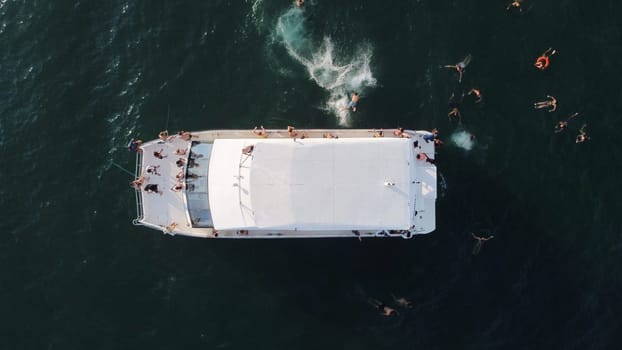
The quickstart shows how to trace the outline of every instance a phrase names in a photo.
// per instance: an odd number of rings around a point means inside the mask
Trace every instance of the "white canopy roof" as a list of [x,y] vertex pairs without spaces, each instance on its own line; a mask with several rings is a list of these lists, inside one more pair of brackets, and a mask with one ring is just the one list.
[[[340,230],[363,229],[409,229],[413,223],[415,187],[410,177],[414,159],[412,140],[395,138],[368,138],[316,139],[223,139],[215,140],[209,167],[208,185],[210,206],[214,227],[220,229]],[[241,149],[252,144],[255,148],[250,156],[243,155]]]

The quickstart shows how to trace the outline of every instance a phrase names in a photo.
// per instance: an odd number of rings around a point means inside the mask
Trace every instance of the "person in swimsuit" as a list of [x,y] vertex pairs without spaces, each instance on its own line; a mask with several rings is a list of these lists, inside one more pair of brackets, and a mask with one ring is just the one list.
[[242,149],[242,153],[245,155],[251,155],[254,149],[254,145],[248,145]]
[[297,131],[296,131],[294,126],[288,126],[287,129],[288,134],[290,138],[294,138],[295,139],[298,135]]
[[547,95],[548,100],[534,103],[534,108],[536,109],[540,109],[549,108],[548,112],[552,112],[556,110],[557,106],[557,101],[554,96]]
[[129,143],[128,145],[128,149],[131,151],[138,152],[142,152],[141,146],[142,144],[142,140],[136,140],[132,138]]
[[163,192],[158,190],[158,185],[156,184],[147,184],[144,189],[147,193],[157,193],[161,195],[163,194]]
[[549,47],[543,54],[539,56],[534,64],[535,67],[541,70],[544,70],[548,68],[550,64],[550,57],[554,55],[557,51]]
[[435,164],[435,160],[431,158],[425,153],[420,153],[416,155],[416,159],[419,160],[423,160],[431,164]]
[[359,94],[356,92],[354,92],[351,97],[351,99],[349,103],[348,104],[347,109],[352,109],[353,112],[356,112],[356,105],[358,101],[359,97]]
[[481,250],[483,243],[495,237],[493,235],[489,235],[491,236],[485,238],[483,237],[477,236],[473,233],[471,233],[474,239],[478,240],[473,248],[472,254],[475,255],[477,255]]
[[387,317],[390,317],[394,315],[399,315],[399,313],[394,309],[385,305],[384,303],[378,300],[373,298],[368,298],[368,303],[377,309],[383,315]]
[[414,303],[410,300],[403,297],[397,297],[393,294],[391,294],[392,297],[395,303],[396,303],[400,306],[405,308],[409,308],[410,309],[414,307]]
[[146,168],[146,172],[150,174],[155,174],[153,175],[161,176],[161,174],[159,174],[157,169],[161,166],[159,165],[151,165]]
[[144,182],[147,178],[143,175],[142,175],[137,179],[135,180],[130,183],[130,186],[140,191],[142,186]]
[[379,130],[373,129],[373,137],[375,138],[379,138],[384,137],[384,132],[382,128]]
[[513,0],[506,8],[506,10],[509,10],[513,8],[519,10],[519,12],[522,12],[522,1],[524,0]]
[[590,139],[590,137],[586,135],[585,129],[587,126],[587,124],[583,124],[579,132],[579,136],[578,134],[576,138],[576,143],[582,143]]
[[171,235],[175,234],[173,232],[178,225],[177,223],[173,221],[170,224],[165,227],[163,232],[166,234],[171,234]]
[[482,101],[482,97],[481,92],[480,90],[476,88],[472,88],[468,93],[468,95],[474,95],[475,99],[476,97],[475,103],[479,103]]
[[159,150],[161,151],[154,151],[153,154],[155,158],[162,159],[168,156],[166,155],[165,155],[161,152],[163,152],[163,149]]
[[338,136],[331,134],[333,133],[328,132],[323,134],[323,138],[332,139],[337,139],[338,137]]
[[303,0],[296,0],[295,2],[296,6],[300,8],[304,5],[305,1]]
[[566,119],[557,123],[555,127],[555,133],[559,133],[565,130],[566,130],[567,127],[570,120],[579,115],[579,113],[574,113]]
[[255,126],[255,127],[252,131],[253,134],[260,138],[267,138],[267,133],[265,129],[262,124],[262,126],[260,126],[261,130],[257,130],[259,129]]
[[449,120],[452,120],[452,117],[457,117],[458,119],[458,123],[461,124],[461,114],[459,108],[462,102],[464,96],[463,94],[459,101],[452,92],[452,94],[450,98],[449,97],[448,105],[450,109],[448,116]]
[[472,58],[472,57],[469,53],[463,60],[458,63],[454,65],[446,65],[442,67],[447,68],[455,69],[458,73],[458,82],[460,83],[462,79],[464,71],[470,62]]
[[435,140],[438,136],[438,130],[435,128],[434,128],[431,133],[423,135],[423,140],[427,143],[429,143],[431,141],[435,141]]

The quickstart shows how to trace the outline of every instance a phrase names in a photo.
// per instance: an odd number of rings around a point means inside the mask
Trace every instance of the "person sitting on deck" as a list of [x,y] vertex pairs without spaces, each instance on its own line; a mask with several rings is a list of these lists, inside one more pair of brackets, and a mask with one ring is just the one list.
[[144,182],[147,178],[143,175],[142,175],[137,179],[135,180],[130,183],[130,186],[140,191],[142,186]]
[[169,234],[174,235],[174,231],[175,229],[178,225],[175,221],[172,222],[164,228],[163,232],[166,234]]
[[168,135],[168,130],[163,130],[165,131],[161,131],[158,136],[160,140],[166,142],[166,141],[170,141],[173,137]]
[[295,139],[298,135],[297,130],[296,132],[295,127],[291,126],[288,126],[287,129],[288,134],[290,138],[294,138]]
[[258,129],[255,125],[255,127],[252,131],[253,134],[260,138],[267,138],[267,133],[263,125],[261,125],[260,128],[262,130],[258,130]]
[[151,165],[146,168],[146,172],[150,174],[155,174],[153,175],[161,176],[161,174],[159,174],[157,169],[161,166],[159,165]]
[[373,129],[372,131],[373,133],[373,137],[375,138],[379,138],[384,137],[384,132],[382,127],[380,130]]
[[435,160],[431,158],[425,153],[420,153],[416,155],[416,159],[419,160],[423,160],[431,164],[435,164]]
[[179,131],[177,135],[182,138],[182,139],[186,141],[190,141],[192,137],[193,137],[191,133],[186,131]]
[[242,149],[242,154],[247,155],[251,155],[254,149],[254,145],[248,145]]
[[142,140],[136,140],[132,138],[128,144],[128,148],[131,152],[132,151],[140,153],[142,152],[141,145],[142,147]]
[[163,192],[158,190],[158,185],[156,184],[147,184],[144,189],[147,193],[157,193],[161,195],[163,194]]
[[327,132],[323,134],[323,138],[332,139],[338,139],[338,136],[331,134],[333,133]]
[[193,191],[195,187],[195,185],[193,184],[188,184],[178,183],[171,187],[171,190],[175,192],[179,192],[183,190],[185,188],[190,191]]
[[162,149],[158,151],[154,151],[153,154],[155,158],[162,159],[168,156],[163,154],[163,149]]

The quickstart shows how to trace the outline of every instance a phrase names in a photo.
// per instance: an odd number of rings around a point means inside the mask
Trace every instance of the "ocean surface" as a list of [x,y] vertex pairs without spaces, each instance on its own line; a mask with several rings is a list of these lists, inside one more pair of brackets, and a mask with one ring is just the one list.
[[[0,0],[0,291],[0,349],[620,349],[622,324],[622,223],[621,216],[622,38],[619,1],[524,1],[523,11],[505,10],[509,1],[492,0],[346,1],[308,0],[301,10],[290,1]],[[120,168],[133,170],[135,156],[125,149],[129,138],[154,139],[160,130],[251,129],[257,124],[270,128],[386,128],[439,129],[444,145],[438,148],[439,191],[436,232],[410,240],[375,239],[234,241],[171,237],[130,223],[136,215],[130,175]],[[449,96],[461,96],[475,86],[483,92],[481,104],[467,94],[461,104],[462,123],[447,118]],[[557,49],[548,70],[538,71],[532,63],[549,46]],[[367,302],[372,297],[398,309],[398,316],[384,317]],[[458,62],[469,54],[473,55],[460,84],[456,72],[441,66]],[[552,113],[532,108],[548,94],[558,98],[559,108]],[[341,111],[353,91],[361,93],[357,112]],[[555,124],[575,112],[580,112],[563,133],[554,133]],[[409,298],[416,306],[410,310],[395,306],[392,295]],[[591,140],[576,145],[575,138],[584,123]],[[495,237],[483,243],[478,254],[472,234]]]

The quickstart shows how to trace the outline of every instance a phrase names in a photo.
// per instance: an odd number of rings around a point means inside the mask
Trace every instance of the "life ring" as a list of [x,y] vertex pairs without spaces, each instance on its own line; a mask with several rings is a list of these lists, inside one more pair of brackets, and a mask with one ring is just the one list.
[[550,62],[548,57],[546,56],[540,56],[536,61],[535,65],[538,69],[543,70],[549,67]]

